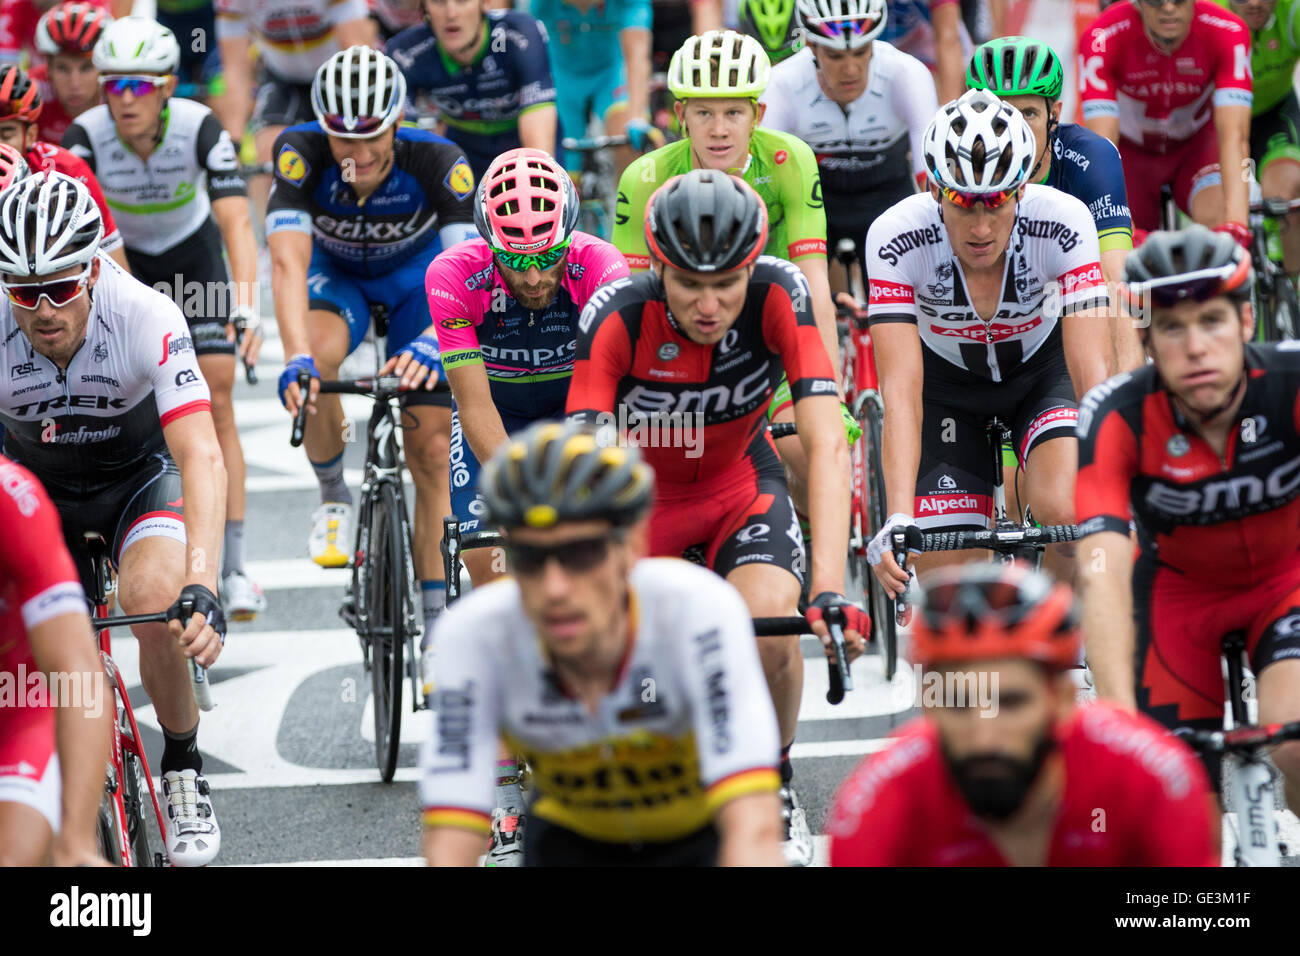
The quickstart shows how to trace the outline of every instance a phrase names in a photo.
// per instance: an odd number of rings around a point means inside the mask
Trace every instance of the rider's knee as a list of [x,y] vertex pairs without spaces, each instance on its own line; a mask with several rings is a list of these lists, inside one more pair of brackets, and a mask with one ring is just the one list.
[[117,587],[117,602],[125,614],[154,613],[168,608],[180,592],[183,582],[183,575],[166,562],[156,561],[143,566],[132,568],[128,575],[119,576]]
[[450,445],[449,436],[441,429],[431,429],[428,434],[421,436],[420,442],[408,441],[405,447],[406,462],[413,474],[422,477],[434,477],[447,474],[449,466]]
[[1271,753],[1272,760],[1285,777],[1296,784],[1300,784],[1300,741],[1290,741],[1278,745]]

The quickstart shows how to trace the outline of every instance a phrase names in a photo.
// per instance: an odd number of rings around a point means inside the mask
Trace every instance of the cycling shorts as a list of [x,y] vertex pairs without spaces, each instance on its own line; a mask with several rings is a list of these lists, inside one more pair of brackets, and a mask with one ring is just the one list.
[[126,248],[128,263],[136,279],[173,299],[184,315],[194,340],[195,353],[200,356],[214,354],[235,355],[237,344],[226,339],[226,329],[233,289],[224,259],[221,232],[210,216],[194,233],[172,248],[158,255],[149,255]]
[[[155,15],[157,22],[171,30],[180,43],[180,60],[177,72],[182,88],[189,84],[205,86],[209,95],[220,95],[223,90],[222,65],[219,46],[213,41],[216,35],[215,16],[212,4],[208,3],[193,11],[174,12],[157,9]],[[202,99],[201,95],[178,91],[178,95]],[[204,37],[208,42],[193,42]]]
[[[1235,631],[1245,631],[1247,660],[1256,679],[1268,666],[1283,659],[1300,659],[1300,554],[1247,588],[1190,577],[1160,564],[1156,558],[1143,553],[1136,562],[1133,575],[1134,614],[1136,626],[1136,688],[1138,709],[1168,728],[1187,726],[1212,730],[1221,728],[1225,709],[1225,690],[1221,659],[1221,638]],[[1219,790],[1219,760],[1206,761],[1216,794]]]
[[1273,161],[1284,160],[1300,163],[1300,103],[1293,89],[1269,111],[1253,117],[1251,123],[1250,143],[1251,157],[1260,172]]
[[529,815],[525,829],[524,844],[524,866],[570,867],[711,867],[717,865],[719,838],[715,827],[711,824],[679,839],[663,842],[639,843],[612,843],[592,840],[535,815]]
[[59,832],[61,820],[61,776],[56,743],[55,711],[50,706],[32,708],[6,707],[0,734],[0,803],[16,803],[32,807],[43,815],[55,833]]
[[[328,311],[340,316],[350,329],[349,354],[362,343],[371,324],[371,304],[383,304],[388,310],[387,358],[427,331],[431,323],[424,286],[424,276],[429,262],[441,249],[436,242],[422,255],[415,257],[387,274],[373,277],[360,277],[341,269],[330,256],[314,248],[309,268],[308,285],[310,290],[309,309]],[[449,408],[451,404],[450,391],[444,378],[433,391],[408,393],[402,397],[402,405],[435,405]]]
[[992,513],[993,459],[989,449],[986,424],[992,416],[1011,426],[1015,452],[1023,466],[1031,451],[1044,441],[1059,438],[1074,439],[1078,413],[1072,382],[1062,354],[1040,360],[1032,359],[1018,370],[1011,380],[999,383],[987,381],[956,383],[927,377],[924,394],[920,460],[914,506],[917,525],[925,531],[985,530]]
[[145,460],[137,474],[90,497],[60,497],[60,490],[52,485],[47,488],[60,516],[65,542],[74,560],[84,589],[91,595],[95,590],[90,553],[85,544],[84,534],[91,531],[99,533],[109,545],[109,558],[115,568],[128,547],[143,539],[158,536],[170,538],[184,544],[187,540],[183,516],[183,496],[180,472],[167,452],[158,452]]
[[802,534],[786,483],[784,469],[771,444],[764,442],[753,456],[747,456],[730,469],[697,484],[658,483],[649,527],[651,556],[682,557],[689,555],[724,578],[742,564],[763,563],[788,570],[803,584],[805,563]]
[[[460,519],[460,533],[465,534],[487,529],[480,526],[480,520],[486,513],[486,504],[478,489],[478,476],[481,466],[463,432],[457,408],[453,402],[449,451],[449,476],[452,513]],[[542,410],[534,417],[522,418],[498,411],[507,436],[513,435],[537,421],[550,419],[563,420],[565,409],[562,405],[554,409]]]
[[1189,215],[1193,198],[1204,188],[1221,184],[1220,157],[1216,133],[1212,123],[1208,123],[1188,140],[1162,154],[1145,151],[1137,144],[1127,141],[1121,143],[1120,151],[1125,181],[1133,186],[1128,192],[1128,201],[1134,228],[1150,231],[1161,229],[1161,193],[1156,184],[1172,185],[1174,200],[1178,208]]
[[[608,113],[617,106],[627,108],[627,79],[624,60],[620,56],[603,70],[590,74],[577,74],[554,70],[553,75],[557,94],[556,103],[562,136],[582,138],[587,135],[590,117],[594,116],[603,123]],[[580,153],[566,152],[564,165],[571,171],[582,170],[582,157]]]
[[841,194],[823,190],[827,223],[828,256],[833,258],[839,243],[846,238],[852,240],[856,249],[863,278],[867,276],[865,253],[866,235],[870,227],[881,214],[915,192],[915,180],[908,174],[893,180],[887,181],[861,192]]
[[316,120],[311,104],[311,84],[299,84],[278,78],[264,70],[258,90],[249,126],[252,132],[256,133],[267,127],[291,126]]

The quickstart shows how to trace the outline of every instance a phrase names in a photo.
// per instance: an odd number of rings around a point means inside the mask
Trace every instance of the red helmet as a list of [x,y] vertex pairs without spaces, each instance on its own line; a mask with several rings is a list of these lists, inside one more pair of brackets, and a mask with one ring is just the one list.
[[22,70],[15,66],[0,66],[0,122],[17,121],[31,124],[37,120],[41,112],[42,104],[37,87]]
[[475,224],[481,236],[492,248],[515,253],[536,254],[545,252],[568,241],[576,227],[581,203],[571,179],[553,157],[541,150],[530,148],[516,148],[503,153],[492,162],[479,185],[475,203]]
[[0,191],[4,190],[17,181],[29,175],[30,169],[22,153],[7,144],[0,144]]
[[911,658],[924,668],[938,663],[965,662],[998,658],[1022,658],[1062,670],[1078,665],[1081,638],[1071,588],[1023,565],[993,563],[967,564],[934,572],[922,584],[922,595],[912,623]]
[[105,10],[84,2],[64,2],[47,11],[38,22],[35,38],[36,46],[40,53],[50,57],[61,52],[89,56],[104,29],[113,19]]

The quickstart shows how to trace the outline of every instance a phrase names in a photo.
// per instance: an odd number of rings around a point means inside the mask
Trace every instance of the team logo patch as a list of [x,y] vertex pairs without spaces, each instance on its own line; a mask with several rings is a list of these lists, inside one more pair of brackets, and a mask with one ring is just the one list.
[[280,177],[292,183],[300,183],[307,175],[310,169],[309,165],[297,150],[287,144],[281,150],[277,157],[276,166],[277,172]]
[[788,160],[788,153],[784,150],[778,150],[774,155],[773,159],[776,165],[782,165]]
[[455,163],[443,183],[460,199],[464,199],[474,191],[474,176],[467,162],[462,158]]
[[1167,443],[1166,448],[1169,455],[1173,457],[1180,457],[1188,453],[1190,446],[1188,439],[1185,435],[1179,433],[1170,437]]
[[659,359],[663,361],[669,361],[676,358],[680,353],[679,345],[669,342],[661,345],[657,353]]
[[463,318],[457,318],[453,319],[447,319],[441,320],[439,324],[443,328],[450,330],[465,328],[472,324],[469,319]]

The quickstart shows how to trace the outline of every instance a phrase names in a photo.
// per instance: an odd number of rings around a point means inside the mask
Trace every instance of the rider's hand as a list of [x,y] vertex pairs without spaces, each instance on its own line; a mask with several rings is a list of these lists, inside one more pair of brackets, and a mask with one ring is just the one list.
[[817,595],[805,611],[805,617],[816,636],[822,641],[828,658],[834,660],[834,652],[829,630],[825,619],[828,609],[837,608],[843,612],[845,619],[842,626],[847,657],[851,661],[865,652],[866,644],[870,634],[871,624],[869,614],[858,606],[848,601],[838,593],[827,591]]
[[291,415],[296,415],[302,401],[302,395],[297,381],[298,371],[307,371],[312,379],[308,398],[309,412],[314,414],[319,387],[320,376],[314,362],[314,358],[308,353],[301,353],[289,358],[279,379],[278,388],[280,399]]
[[867,557],[878,580],[888,594],[897,597],[903,594],[910,580],[908,572],[899,566],[893,554],[892,545],[892,533],[897,530],[903,531],[909,542],[908,550],[912,553],[920,553],[920,530],[911,516],[897,513],[889,518],[868,544]]
[[645,151],[649,148],[656,148],[663,144],[662,133],[657,129],[644,117],[634,117],[628,120],[625,131],[631,147],[638,151]]
[[226,331],[227,341],[235,342],[236,325],[242,322],[244,329],[238,348],[238,356],[250,367],[256,365],[262,344],[261,319],[252,306],[236,306],[231,310]]
[[419,336],[393,355],[383,367],[380,374],[385,375],[394,374],[402,377],[401,385],[405,389],[416,389],[423,383],[425,390],[433,390],[442,376],[439,346],[436,337],[425,334]]
[[191,583],[183,588],[177,600],[167,611],[169,630],[179,641],[186,656],[195,659],[200,666],[209,667],[216,661],[225,638],[226,624],[221,606],[216,596],[205,586]]
[[1243,224],[1229,221],[1215,227],[1213,231],[1228,234],[1241,246],[1248,251],[1251,247],[1252,237],[1251,230]]

